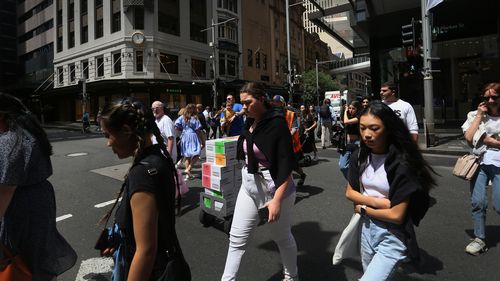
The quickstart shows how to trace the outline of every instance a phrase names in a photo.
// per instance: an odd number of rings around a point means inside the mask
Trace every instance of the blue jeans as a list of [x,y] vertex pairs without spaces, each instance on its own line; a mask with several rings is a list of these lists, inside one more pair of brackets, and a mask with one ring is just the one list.
[[494,210],[500,214],[500,168],[493,165],[485,165],[481,164],[478,169],[479,171],[475,178],[471,182],[470,188],[471,192],[472,216],[474,224],[474,236],[481,239],[485,240],[485,227],[486,213],[488,205],[487,185],[490,180],[492,181],[492,201]]
[[[348,179],[348,175],[349,163],[350,157],[353,151],[349,151],[345,150],[341,155],[339,159],[339,166],[340,170],[346,179]],[[359,146],[360,141],[358,140],[350,142],[349,142],[345,145],[350,144],[355,144]]]
[[384,222],[364,216],[361,235],[361,257],[364,274],[359,280],[364,281],[379,281],[388,280],[391,276],[399,262],[403,261],[407,256],[407,248],[404,242],[405,236],[399,226]]

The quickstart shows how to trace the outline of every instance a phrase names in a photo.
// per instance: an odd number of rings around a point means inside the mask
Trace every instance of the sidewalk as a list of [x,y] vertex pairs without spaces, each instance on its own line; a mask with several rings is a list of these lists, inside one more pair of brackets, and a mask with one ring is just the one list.
[[[461,129],[457,128],[458,129],[436,129],[435,133],[436,139],[436,145],[426,148],[424,147],[424,139],[423,130],[419,134],[419,144],[423,153],[428,154],[438,154],[460,156],[470,151],[470,150],[463,136]],[[82,131],[82,124],[79,122],[63,122],[55,122],[45,123],[43,127],[47,129],[56,129],[72,131]],[[93,123],[91,126],[91,133],[99,134],[101,133],[95,131],[96,127]]]

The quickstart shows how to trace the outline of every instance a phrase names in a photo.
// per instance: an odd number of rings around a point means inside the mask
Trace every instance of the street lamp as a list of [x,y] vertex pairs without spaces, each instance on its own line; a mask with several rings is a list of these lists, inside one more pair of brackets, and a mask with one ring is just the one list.
[[292,77],[291,57],[290,38],[290,27],[289,23],[290,21],[289,8],[293,6],[300,5],[304,4],[307,1],[302,1],[289,5],[289,0],[286,0],[286,5],[285,3],[286,11],[286,25],[287,53],[287,62],[288,60],[287,67],[287,81],[289,93],[289,103],[293,103],[293,87],[291,79]]
[[337,60],[322,61],[318,61],[318,59],[317,58],[315,62],[316,76],[316,91],[318,107],[320,105],[319,90],[319,86],[318,69],[318,65],[320,64],[324,64],[336,61]]
[[215,27],[222,24],[235,20],[239,19],[235,17],[233,17],[221,22],[215,23],[213,17],[211,20],[211,26],[205,29],[201,30],[200,31],[200,32],[204,32],[209,30],[210,28],[211,30],[212,34],[212,43],[211,41],[210,45],[212,48],[212,55],[211,57],[213,61],[212,63],[213,77],[212,83],[213,97],[213,108],[217,108],[217,75],[216,70],[217,54],[216,50],[217,46],[215,40]]

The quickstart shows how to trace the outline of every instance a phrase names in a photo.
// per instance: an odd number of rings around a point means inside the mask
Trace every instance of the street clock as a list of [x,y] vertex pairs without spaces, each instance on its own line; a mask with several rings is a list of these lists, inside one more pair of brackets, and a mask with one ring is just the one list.
[[145,43],[146,39],[144,34],[143,33],[138,31],[133,33],[131,39],[132,37],[132,42],[137,46],[141,46]]

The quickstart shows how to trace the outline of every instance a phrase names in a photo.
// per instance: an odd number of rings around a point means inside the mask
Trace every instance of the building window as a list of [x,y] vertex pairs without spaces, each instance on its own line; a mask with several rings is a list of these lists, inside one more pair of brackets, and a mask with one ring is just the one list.
[[247,63],[248,67],[252,67],[253,65],[253,51],[250,49],[248,49],[247,52]]
[[121,30],[121,13],[120,0],[112,0],[111,5],[111,33],[113,33]]
[[101,56],[96,58],[96,77],[104,77],[104,58]]
[[218,0],[217,5],[218,8],[225,9],[231,11],[235,13],[237,13],[237,0]]
[[179,0],[163,0],[158,2],[158,19],[159,31],[162,32],[178,36],[180,35],[180,19]]
[[134,6],[133,14],[134,16],[134,29],[138,30],[143,30],[144,28],[144,7],[142,6]]
[[81,62],[82,76],[83,79],[88,79],[89,77],[89,64],[88,60],[85,60]]
[[263,70],[267,70],[267,56],[268,55],[264,54],[262,56],[262,66]]
[[95,6],[94,4],[95,10],[95,39],[103,37],[104,26],[103,23],[103,5],[102,0],[94,0]]
[[58,80],[58,84],[61,86],[65,85],[64,84],[64,78],[63,67],[58,67],[57,70]]
[[[230,22],[227,23],[219,26],[218,28],[219,34],[218,33],[219,38],[224,39],[226,39],[237,42],[238,38],[237,27],[234,23]],[[217,21],[222,22],[227,20],[223,18],[219,18]]]
[[69,67],[69,82],[74,84],[76,75],[75,70],[75,64],[70,64]]
[[178,74],[178,56],[168,54],[164,53],[160,53],[160,72],[165,73],[174,74]]
[[206,1],[190,0],[190,40],[197,41],[203,43],[207,43],[207,32],[201,32],[201,30],[205,29],[207,25],[207,12]]
[[279,75],[280,71],[280,65],[279,60],[276,60],[276,75]]
[[260,51],[256,53],[256,60],[255,62],[256,68],[260,69]]
[[197,79],[202,78],[206,78],[206,61],[202,60],[195,59],[191,59],[192,76],[193,76]]
[[113,70],[113,74],[119,74],[122,72],[121,69],[121,52],[117,52],[112,54]]
[[88,42],[88,1],[86,0],[80,0],[80,26],[81,24],[80,32],[80,36],[81,36],[80,40],[80,44],[82,44]]
[[232,55],[227,55],[227,74],[231,76],[236,76],[237,71],[236,70],[237,63],[236,56]]
[[141,51],[137,50],[139,51],[135,51],[135,72],[142,72],[144,71],[143,66],[143,51]]
[[237,58],[235,55],[225,54],[221,53],[223,54],[219,54],[219,75],[224,76],[236,76],[237,74]]
[[61,52],[63,49],[63,27],[62,16],[63,12],[62,7],[63,6],[62,3],[63,0],[57,0],[56,6],[57,12],[56,18],[57,36],[57,40],[56,44],[57,46],[56,48],[57,52]]
[[75,36],[74,17],[74,0],[68,0],[68,48],[70,48],[74,47],[75,43]]

